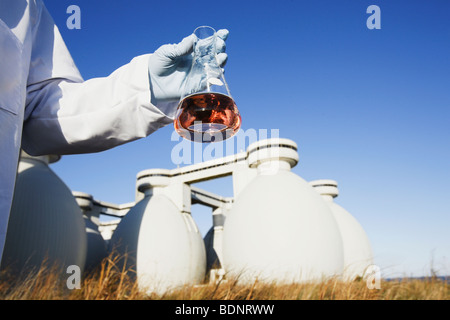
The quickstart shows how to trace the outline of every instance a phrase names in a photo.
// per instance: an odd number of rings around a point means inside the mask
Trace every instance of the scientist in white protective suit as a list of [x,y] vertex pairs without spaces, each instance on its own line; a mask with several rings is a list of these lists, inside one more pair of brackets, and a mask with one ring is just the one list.
[[[116,70],[108,77],[83,80],[69,53],[53,20],[41,0],[0,0],[0,258],[3,250],[18,164],[20,148],[32,155],[85,153],[102,151],[139,138],[145,137],[160,128],[173,122],[176,106],[181,94],[181,88],[190,67],[195,36],[190,35],[177,44],[164,45],[152,54],[135,57],[130,63]],[[229,31],[224,29],[217,32],[218,61],[222,66],[226,63],[225,41]]]

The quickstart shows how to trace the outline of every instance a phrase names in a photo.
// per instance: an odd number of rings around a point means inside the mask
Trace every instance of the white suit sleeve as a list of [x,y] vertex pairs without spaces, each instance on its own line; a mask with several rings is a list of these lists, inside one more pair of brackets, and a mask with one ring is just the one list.
[[22,148],[31,155],[48,154],[70,154],[102,151],[124,143],[144,137],[165,125],[170,124],[173,120],[150,102],[151,98],[148,75],[148,55],[136,57],[128,64],[114,71],[110,76],[83,81],[51,17],[42,4],[33,35],[33,45],[27,87],[27,97],[22,142]]

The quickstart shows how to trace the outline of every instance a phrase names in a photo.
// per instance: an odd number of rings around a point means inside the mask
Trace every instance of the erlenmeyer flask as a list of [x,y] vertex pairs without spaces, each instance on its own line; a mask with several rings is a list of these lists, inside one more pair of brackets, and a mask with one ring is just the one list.
[[192,66],[187,77],[182,96],[179,103],[174,125],[177,132],[183,137],[189,140],[197,142],[215,142],[224,140],[234,135],[239,129],[241,125],[241,118],[236,105],[230,94],[229,89],[224,77],[222,69],[218,63],[216,57],[217,53],[216,48],[216,32],[213,28],[206,26],[202,26],[195,29],[194,33],[197,37],[194,47]]

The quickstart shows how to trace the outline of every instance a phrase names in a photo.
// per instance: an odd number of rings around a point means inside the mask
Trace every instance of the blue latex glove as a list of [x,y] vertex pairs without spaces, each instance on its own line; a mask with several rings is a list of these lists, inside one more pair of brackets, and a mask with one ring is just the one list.
[[[150,56],[148,65],[150,82],[151,96],[151,102],[155,105],[163,112],[170,117],[174,117],[177,105],[179,101],[186,78],[192,63],[193,55],[193,49],[196,38],[194,34],[190,35],[177,44],[167,44],[160,47]],[[225,65],[228,57],[225,51],[226,46],[224,41],[228,38],[229,31],[225,29],[217,30],[216,46],[217,52],[217,61],[222,68]]]

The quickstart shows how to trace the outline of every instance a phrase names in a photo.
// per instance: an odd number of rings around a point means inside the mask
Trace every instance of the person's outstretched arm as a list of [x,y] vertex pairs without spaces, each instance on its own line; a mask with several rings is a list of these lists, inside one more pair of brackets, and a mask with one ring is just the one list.
[[[161,46],[154,54],[139,56],[106,77],[83,81],[50,15],[43,4],[33,34],[33,45],[27,87],[27,96],[22,141],[22,148],[31,155],[88,153],[102,151],[147,136],[156,130],[172,122],[182,86],[190,67],[195,36],[190,35],[177,44]],[[228,33],[225,29],[218,32],[219,59],[221,64],[225,64],[226,58],[224,41]]]

